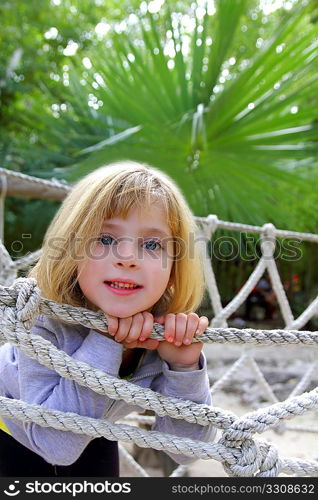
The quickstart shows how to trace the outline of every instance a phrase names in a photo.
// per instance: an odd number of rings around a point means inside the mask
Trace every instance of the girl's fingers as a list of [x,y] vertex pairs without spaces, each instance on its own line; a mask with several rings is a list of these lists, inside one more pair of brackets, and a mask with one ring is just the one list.
[[154,320],[153,315],[149,312],[146,311],[142,313],[143,317],[143,324],[139,339],[141,342],[145,341],[150,335],[152,333]]
[[144,319],[142,313],[137,313],[132,317],[132,321],[127,337],[125,338],[125,342],[133,342],[139,338],[141,331],[143,327]]
[[207,317],[203,316],[201,317],[200,317],[198,326],[197,330],[199,330],[195,332],[195,336],[198,336],[202,334],[208,328],[209,324],[209,320]]
[[111,335],[115,335],[117,332],[118,327],[119,323],[119,318],[107,315],[106,315],[108,326],[108,333]]
[[187,345],[191,344],[194,335],[198,327],[199,323],[199,316],[195,313],[190,313],[187,318],[187,325],[185,334],[183,340],[183,344]]
[[145,311],[128,318],[119,318],[107,315],[108,329],[109,334],[115,336],[115,340],[119,342],[125,341],[129,344],[136,342],[147,349],[155,349],[158,347],[152,347],[158,345],[158,341],[150,342],[155,339],[148,339],[153,329],[153,325],[154,321],[165,325],[164,337],[167,341],[179,346],[183,344],[187,345],[191,344],[194,335],[199,336],[208,328],[209,324],[208,318],[204,316],[200,317],[195,313],[191,313],[187,315],[183,313],[174,314],[170,313],[164,316],[154,318],[150,312]]
[[165,323],[164,338],[169,342],[174,342],[175,338],[175,329],[176,319],[176,315],[171,313],[168,313],[165,317]]
[[120,342],[126,338],[130,329],[132,322],[132,317],[129,317],[125,318],[119,318],[119,326],[117,332],[115,336],[115,340],[118,342]]
[[176,315],[175,332],[175,337],[174,342],[176,346],[180,346],[182,344],[183,340],[187,327],[187,315],[183,313],[179,313]]

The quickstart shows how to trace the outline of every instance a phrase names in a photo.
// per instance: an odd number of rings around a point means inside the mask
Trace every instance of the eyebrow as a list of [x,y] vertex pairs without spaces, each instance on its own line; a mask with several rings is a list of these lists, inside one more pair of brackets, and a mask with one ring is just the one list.
[[[166,232],[159,228],[155,227],[144,227],[146,228],[141,228],[141,234],[146,235],[152,234],[156,234],[163,237],[169,237],[169,236]],[[119,230],[123,228],[118,224],[109,222],[105,222],[102,227],[104,230],[108,228],[110,229],[114,229]]]

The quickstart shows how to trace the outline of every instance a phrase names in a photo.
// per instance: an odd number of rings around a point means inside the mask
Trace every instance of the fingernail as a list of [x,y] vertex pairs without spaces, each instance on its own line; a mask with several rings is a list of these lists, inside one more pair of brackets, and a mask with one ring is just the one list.
[[188,339],[186,339],[182,342],[185,344],[190,344],[190,340]]
[[199,334],[200,333],[200,329],[197,329],[195,333],[195,334]]
[[145,337],[140,337],[139,339],[140,341],[144,341],[145,339]]
[[177,341],[175,343],[176,346],[180,346],[181,344],[181,342]]
[[173,337],[168,337],[167,341],[169,342],[173,342]]

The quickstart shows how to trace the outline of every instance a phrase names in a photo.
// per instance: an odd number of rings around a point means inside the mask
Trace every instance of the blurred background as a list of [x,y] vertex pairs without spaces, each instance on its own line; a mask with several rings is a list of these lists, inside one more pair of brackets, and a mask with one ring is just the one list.
[[[280,229],[318,233],[317,151],[318,97],[317,63],[318,57],[318,6],[316,2],[300,0],[165,0],[2,0],[0,8],[0,167],[47,179],[54,178],[72,183],[95,168],[115,160],[130,159],[149,163],[169,174],[180,186],[194,214],[200,216],[215,214],[222,220],[258,225],[270,222]],[[40,248],[45,231],[60,202],[26,198],[6,197],[4,244],[14,259]],[[214,237],[230,236],[236,239],[237,250],[233,256],[233,244],[222,243],[222,252],[213,252],[213,264],[223,305],[227,304],[243,285],[259,259],[259,239],[256,235],[238,234],[218,229]],[[318,261],[316,243],[299,243],[296,251],[276,260],[295,318],[318,294]],[[274,321],[278,327],[283,324],[266,276],[239,314],[246,321]],[[202,305],[202,311],[212,317],[208,297]],[[305,328],[318,329],[314,318]]]

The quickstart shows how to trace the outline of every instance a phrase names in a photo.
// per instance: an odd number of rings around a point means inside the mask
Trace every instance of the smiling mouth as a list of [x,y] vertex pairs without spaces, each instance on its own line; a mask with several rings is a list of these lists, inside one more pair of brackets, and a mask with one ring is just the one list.
[[125,290],[137,289],[142,288],[142,286],[125,283],[114,282],[110,281],[106,281],[103,283],[105,283],[111,287],[117,289],[127,289]]

